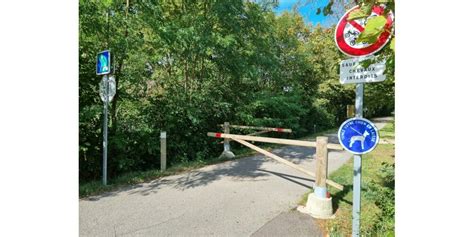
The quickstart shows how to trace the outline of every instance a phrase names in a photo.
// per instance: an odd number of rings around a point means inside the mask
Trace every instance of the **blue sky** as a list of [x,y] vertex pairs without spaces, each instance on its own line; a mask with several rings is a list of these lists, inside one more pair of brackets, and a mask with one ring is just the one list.
[[[318,7],[325,6],[330,0],[317,0],[310,3],[306,4],[307,0],[299,0],[303,6],[299,8],[299,12],[303,17],[306,23],[310,23],[315,26],[319,23],[323,26],[328,26],[327,16],[326,18],[323,14],[316,15],[316,11]],[[298,0],[280,0],[278,8],[275,8],[274,11],[277,15],[281,14],[284,10],[291,11],[294,4],[298,2]]]

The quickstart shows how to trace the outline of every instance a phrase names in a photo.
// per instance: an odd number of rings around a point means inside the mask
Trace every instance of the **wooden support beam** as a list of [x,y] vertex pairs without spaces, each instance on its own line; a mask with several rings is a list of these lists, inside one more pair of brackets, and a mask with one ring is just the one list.
[[[248,136],[260,135],[261,134],[271,132],[269,131],[260,131],[258,132],[251,133],[249,134],[245,134]],[[224,142],[225,141],[221,141],[220,143],[219,141],[219,144],[223,144]]]
[[[219,133],[208,132],[207,135],[211,137],[224,138],[229,138],[234,140],[237,139],[251,141],[262,142],[279,144],[288,145],[300,146],[309,147],[315,147],[316,149],[316,142],[312,141],[304,141],[298,140],[282,139],[265,137],[261,137],[244,135],[229,134]],[[338,144],[327,144],[327,148],[330,149],[339,150],[343,150],[342,146]]]
[[280,144],[289,145],[303,146],[310,147],[316,147],[316,143],[315,142],[284,139],[271,138],[267,137],[262,137],[243,135],[230,134],[216,133],[209,132],[207,135],[212,137],[223,138],[229,138],[234,140],[236,139],[252,141],[263,142]]
[[[262,127],[251,126],[237,125],[228,125],[233,128],[248,129],[260,130],[269,131],[281,132],[292,133],[292,129],[280,128]],[[219,124],[219,126],[223,126],[225,125]]]
[[[250,143],[240,139],[232,138],[234,140],[242,144],[243,145],[248,147],[268,157],[276,160],[303,173],[304,173],[309,176],[315,178],[315,175],[311,172],[304,169],[291,162],[284,159],[276,155],[256,146]],[[331,186],[339,190],[343,190],[343,186],[335,182],[328,179],[326,179],[326,183]]]
[[327,184],[341,191],[344,189],[344,186],[333,181],[329,179],[326,179],[326,184]]
[[328,149],[335,150],[343,151],[344,149],[340,144],[328,143],[327,146]]

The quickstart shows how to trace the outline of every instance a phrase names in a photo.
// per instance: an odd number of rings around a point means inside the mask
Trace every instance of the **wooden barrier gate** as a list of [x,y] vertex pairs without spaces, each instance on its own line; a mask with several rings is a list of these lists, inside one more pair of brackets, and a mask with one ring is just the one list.
[[[291,133],[292,131],[291,129],[279,128],[261,127],[251,126],[235,125],[231,125],[227,122],[223,123],[225,124],[219,124],[219,126],[223,127],[224,133],[229,134],[230,134],[230,128],[244,129],[249,130],[247,129],[254,130],[261,130],[259,131],[248,134],[246,135],[249,136],[253,136],[257,135],[274,131],[275,132],[282,132]],[[225,138],[220,144],[224,144],[224,150],[221,155],[220,158],[234,158],[235,156],[231,151],[230,147],[230,143],[231,139],[229,139]]]
[[[284,139],[252,136],[256,133],[244,135],[230,134],[227,126],[224,133],[218,133],[208,132],[207,135],[211,137],[222,138],[235,141],[256,151],[266,156],[306,174],[316,179],[314,184],[318,187],[329,185],[339,190],[343,190],[343,186],[331,180],[327,179],[328,157],[327,149],[338,150],[343,150],[342,146],[338,144],[329,144],[327,137],[317,137],[316,141],[307,141]],[[310,147],[316,148],[316,172],[311,172],[300,167],[295,164],[280,157],[274,154],[252,144],[246,141],[262,142],[288,145]],[[228,125],[228,123],[225,124],[230,127],[260,129],[264,131],[279,131],[291,132],[291,129],[290,129],[255,127],[234,125]]]
[[[235,125],[231,125],[227,122],[223,123],[225,124],[219,124],[220,127],[223,127],[224,133],[230,133],[230,128],[244,129],[259,130],[261,131],[259,131],[248,134],[245,135],[249,136],[253,136],[262,134],[270,132],[277,132],[292,133],[292,129],[282,128],[261,127],[253,126]],[[220,143],[224,143],[224,140],[223,142]]]

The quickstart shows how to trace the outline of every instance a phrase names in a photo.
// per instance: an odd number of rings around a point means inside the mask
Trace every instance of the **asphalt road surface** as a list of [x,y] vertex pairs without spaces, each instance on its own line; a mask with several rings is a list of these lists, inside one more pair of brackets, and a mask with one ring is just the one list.
[[[301,218],[292,214],[284,215],[286,222],[276,218],[296,207],[303,194],[312,188],[314,179],[296,170],[261,155],[249,157],[208,166],[187,173],[167,177],[96,196],[79,200],[80,224],[80,236],[241,236],[262,235],[283,236],[287,235],[277,228],[263,228],[266,224],[279,226]],[[315,162],[313,158],[316,149],[305,147],[286,146],[273,150],[272,152],[310,171],[315,170]],[[329,151],[329,172],[336,170],[351,158],[350,153],[343,151]],[[375,123],[380,130],[389,119],[384,118]],[[338,142],[335,134],[328,134],[331,142]],[[314,230],[301,230],[300,236],[304,236]]]

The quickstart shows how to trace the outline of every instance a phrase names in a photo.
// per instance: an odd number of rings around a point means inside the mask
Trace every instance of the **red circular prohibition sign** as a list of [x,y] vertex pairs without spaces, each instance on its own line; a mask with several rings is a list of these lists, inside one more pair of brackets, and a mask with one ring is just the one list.
[[[391,36],[391,30],[393,23],[393,13],[388,14],[387,21],[385,27],[386,31],[381,34],[376,42],[366,47],[357,48],[350,45],[346,42],[347,32],[345,34],[345,27],[349,24],[354,28],[360,33],[364,30],[364,26],[359,24],[358,20],[346,21],[349,13],[359,8],[359,6],[355,6],[355,7],[346,12],[344,16],[340,20],[336,27],[335,38],[336,44],[341,51],[345,54],[349,56],[358,57],[370,55],[375,53],[382,49],[388,42]],[[372,10],[372,15],[382,15],[384,10],[383,6],[374,6]]]

